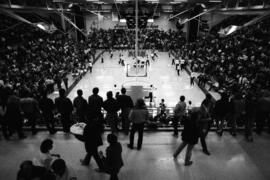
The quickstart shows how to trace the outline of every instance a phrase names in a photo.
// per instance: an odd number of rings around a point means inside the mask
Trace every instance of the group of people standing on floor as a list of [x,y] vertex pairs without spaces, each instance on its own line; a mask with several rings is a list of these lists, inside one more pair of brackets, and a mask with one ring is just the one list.
[[[85,158],[80,160],[82,165],[89,165],[92,155],[95,160],[99,168],[96,170],[99,172],[105,172],[111,175],[110,180],[116,180],[118,179],[117,175],[123,165],[122,155],[121,157],[122,148],[121,144],[117,141],[118,123],[118,112],[121,108],[122,130],[128,136],[130,127],[130,121],[132,124],[130,135],[130,142],[127,146],[131,149],[133,149],[134,134],[138,131],[138,141],[137,148],[139,151],[142,147],[143,135],[144,124],[148,119],[149,115],[143,99],[138,99],[134,106],[132,100],[130,96],[126,95],[126,89],[124,88],[121,89],[121,95],[119,94],[115,99],[111,91],[107,92],[107,98],[104,102],[102,97],[98,95],[99,89],[94,87],[93,94],[88,99],[88,105],[87,112],[85,115],[86,121],[86,125],[84,129],[83,137],[85,145],[86,153]],[[111,134],[107,135],[107,140],[110,145],[106,151],[106,156],[104,156],[102,152],[98,152],[98,147],[103,145],[102,138],[102,134],[104,126],[105,120],[109,124],[111,129]],[[106,115],[104,120],[101,110],[102,108],[106,111]],[[85,105],[86,101],[87,100],[83,100]]]

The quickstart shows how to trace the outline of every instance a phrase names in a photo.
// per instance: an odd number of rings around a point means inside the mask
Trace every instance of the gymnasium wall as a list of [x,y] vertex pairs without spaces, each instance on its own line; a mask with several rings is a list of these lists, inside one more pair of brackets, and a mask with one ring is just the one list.
[[[115,24],[116,25],[120,23],[117,21],[112,21],[112,14],[110,13],[101,14],[104,15],[105,18],[100,18],[100,22],[98,19],[98,16],[94,14],[85,14],[84,16],[85,22],[85,26],[88,33],[91,27],[106,29],[114,28]],[[159,29],[162,29],[166,31],[170,30],[176,30],[175,22],[169,21],[168,22],[169,14],[161,14],[159,18],[155,19],[153,25],[158,25]]]

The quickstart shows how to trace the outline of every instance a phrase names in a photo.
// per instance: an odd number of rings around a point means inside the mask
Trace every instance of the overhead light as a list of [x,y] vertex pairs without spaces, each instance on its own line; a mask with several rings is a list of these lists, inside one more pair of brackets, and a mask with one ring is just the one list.
[[155,3],[159,3],[159,0],[145,0],[146,2]]
[[154,19],[148,19],[147,22],[149,23],[153,23],[154,21]]
[[41,24],[37,24],[38,27],[43,30],[47,30],[46,27]]
[[115,0],[116,3],[120,3],[127,2],[130,0]]
[[126,23],[127,22],[126,19],[120,19],[120,23]]

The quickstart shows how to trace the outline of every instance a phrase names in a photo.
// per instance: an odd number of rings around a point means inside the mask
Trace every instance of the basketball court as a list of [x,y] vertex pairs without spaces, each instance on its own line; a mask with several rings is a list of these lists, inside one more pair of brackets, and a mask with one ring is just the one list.
[[[174,66],[173,66],[167,52],[157,52],[158,57],[154,61],[149,57],[150,66],[137,68],[141,77],[136,77],[132,71],[136,71],[130,66],[133,66],[132,61],[132,57],[128,56],[128,51],[114,51],[113,58],[110,58],[110,53],[106,52],[103,55],[104,63],[101,63],[101,56],[99,59],[93,66],[93,71],[90,75],[89,71],[74,88],[68,96],[71,100],[77,96],[76,92],[78,89],[82,89],[84,93],[84,97],[87,99],[92,93],[92,89],[97,86],[100,90],[100,94],[105,101],[106,97],[106,93],[109,91],[113,91],[113,93],[119,92],[122,87],[127,88],[127,93],[133,97],[133,100],[137,98],[142,98],[149,95],[149,91],[153,93],[153,106],[158,105],[161,99],[165,99],[166,107],[174,107],[179,100],[179,96],[183,95],[186,97],[186,101],[192,101],[193,106],[199,106],[205,96],[204,94],[197,85],[190,86],[190,78],[185,70],[181,71],[180,76],[178,76]],[[119,59],[119,53],[123,54],[122,58],[125,62],[125,67],[118,63]],[[147,54],[151,53],[149,50]],[[148,99],[146,99],[147,104]]]

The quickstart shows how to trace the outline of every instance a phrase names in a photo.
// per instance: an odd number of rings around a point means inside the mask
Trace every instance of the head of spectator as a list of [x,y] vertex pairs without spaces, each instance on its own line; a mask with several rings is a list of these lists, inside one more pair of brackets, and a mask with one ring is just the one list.
[[113,97],[113,95],[112,91],[108,91],[107,94],[107,99],[112,99]]
[[206,100],[211,100],[212,98],[211,94],[207,93],[206,96]]
[[32,172],[33,174],[32,169],[33,164],[32,161],[28,160],[24,161],[23,161],[20,166],[20,169],[18,175],[19,176],[22,178],[29,179],[32,177]]
[[123,87],[121,90],[122,95],[123,94],[126,94],[126,88]]
[[65,93],[66,93],[65,89],[62,89],[62,87],[59,91],[60,98],[61,97],[65,97]]
[[83,93],[84,92],[80,89],[78,90],[77,91],[77,95],[80,97],[82,97]]
[[183,102],[185,101],[185,96],[180,96],[180,101]]
[[40,146],[40,151],[43,153],[48,153],[53,147],[53,141],[50,139],[46,139],[43,141],[42,142]]
[[95,89],[94,87],[92,91],[94,95],[97,95],[99,92],[99,88],[95,87]]
[[46,91],[42,91],[41,94],[42,97],[45,98],[47,97],[48,92]]
[[146,109],[146,107],[145,103],[143,99],[139,98],[139,100],[138,98],[135,104],[135,109]]
[[113,134],[108,134],[107,137],[107,141],[109,144],[113,144],[117,143],[118,139],[117,141],[117,136]]
[[57,159],[52,163],[51,167],[54,173],[60,177],[61,177],[63,176],[65,172],[67,167],[66,168],[66,164],[64,160],[62,159]]

